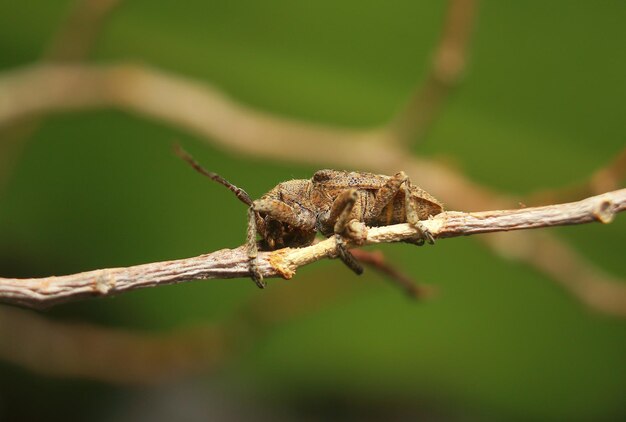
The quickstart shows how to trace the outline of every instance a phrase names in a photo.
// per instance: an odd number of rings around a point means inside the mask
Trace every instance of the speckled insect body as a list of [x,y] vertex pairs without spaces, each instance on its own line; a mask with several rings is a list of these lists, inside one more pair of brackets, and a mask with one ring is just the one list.
[[311,179],[292,180],[280,183],[259,199],[252,201],[246,192],[230,183],[220,176],[204,169],[180,148],[177,153],[198,171],[230,189],[243,202],[249,206],[248,219],[247,251],[249,256],[251,277],[259,287],[264,287],[262,276],[258,270],[256,262],[258,251],[257,234],[262,238],[261,248],[273,250],[285,247],[300,247],[312,244],[318,232],[327,237],[335,235],[338,256],[345,264],[358,274],[362,273],[363,268],[346,247],[344,238],[352,239],[354,235],[349,229],[349,223],[355,220],[370,226],[382,226],[401,223],[411,223],[420,234],[410,242],[420,245],[425,242],[434,243],[433,237],[420,221],[441,213],[443,208],[441,203],[425,191],[412,185],[404,172],[389,176],[368,173],[331,170],[321,170],[316,172]]

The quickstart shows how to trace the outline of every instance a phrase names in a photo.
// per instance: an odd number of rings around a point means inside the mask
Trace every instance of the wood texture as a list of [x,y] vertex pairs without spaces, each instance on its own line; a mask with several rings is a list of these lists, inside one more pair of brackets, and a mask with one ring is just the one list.
[[[109,296],[137,289],[204,279],[225,279],[250,277],[246,248],[242,246],[234,249],[225,249],[191,258],[152,263],[128,267],[103,269],[69,275],[28,279],[0,278],[0,302],[38,308],[89,297]],[[448,211],[423,222],[436,238],[444,238],[484,233],[596,222],[610,223],[615,214],[626,209],[626,188],[576,202],[540,207],[466,213]],[[265,278],[278,277],[291,278],[299,267],[322,259],[336,256],[335,239],[332,237],[307,247],[301,248],[286,248],[274,251],[259,253],[259,269]],[[363,235],[360,245],[348,244],[349,247],[371,244],[396,242],[416,236],[416,230],[408,224],[369,228],[358,222],[353,222],[350,229]],[[626,315],[626,309],[619,307],[613,312]],[[617,304],[622,303],[626,298],[615,298]]]

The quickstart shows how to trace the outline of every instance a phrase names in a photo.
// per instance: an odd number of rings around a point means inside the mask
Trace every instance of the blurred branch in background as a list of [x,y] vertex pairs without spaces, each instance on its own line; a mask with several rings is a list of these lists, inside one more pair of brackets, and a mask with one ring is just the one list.
[[164,382],[180,376],[210,372],[219,368],[244,353],[254,342],[275,324],[312,312],[354,292],[354,285],[348,280],[338,285],[332,277],[320,277],[316,283],[293,284],[291,289],[271,289],[233,312],[231,317],[220,323],[201,326],[178,328],[173,332],[150,335],[131,330],[106,328],[93,324],[50,321],[30,311],[0,305],[0,359],[44,375],[90,379],[119,384],[140,384]]
[[49,44],[46,51],[43,56],[43,60],[55,62],[70,61],[76,61],[86,58],[90,52],[112,12],[118,7],[122,0],[77,0],[72,8],[70,12]]
[[441,112],[446,99],[462,78],[466,68],[470,40],[475,21],[477,0],[451,0],[447,9],[447,14],[438,45],[426,77],[419,88],[409,100],[404,110],[400,112],[389,124],[389,131],[394,134],[399,142],[407,145],[419,142],[426,136],[432,125]]
[[[207,142],[219,144],[223,149],[263,157],[317,165],[355,168],[389,174],[403,169],[424,188],[445,202],[450,208],[473,210],[515,207],[520,199],[499,194],[436,162],[415,157],[402,147],[423,139],[441,111],[446,98],[463,75],[476,8],[475,1],[452,0],[428,76],[409,102],[407,108],[392,119],[386,127],[359,131],[316,125],[272,116],[238,104],[210,86],[140,66],[95,66],[41,64],[0,74],[0,192],[22,144],[11,139],[25,139],[36,127],[36,118],[44,113],[93,107],[111,106],[161,120],[199,135]],[[203,369],[209,370],[244,351],[252,334],[259,334],[273,323],[295,316],[336,298],[340,292],[352,293],[352,277],[340,284],[332,283],[330,277],[319,277],[315,283],[294,283],[287,289],[269,289],[255,302],[234,313],[236,317],[221,324],[152,336],[92,326],[49,322],[29,311],[0,307],[0,358],[41,373],[97,379],[112,382],[144,383]],[[623,315],[626,290],[623,282],[594,267],[565,243],[547,233],[515,232],[478,237],[500,255],[528,263],[558,283],[593,310]],[[50,62],[79,60],[87,56],[108,14],[120,2],[116,0],[79,0],[43,56]],[[545,192],[532,198],[532,203],[559,203],[617,189],[624,178],[626,155],[625,149],[609,166],[597,172],[588,184],[568,190]]]
[[400,271],[392,265],[387,262],[384,255],[381,251],[370,251],[359,249],[354,249],[351,253],[358,261],[379,272],[385,276],[391,282],[406,293],[408,297],[420,300],[429,298],[436,294],[436,288],[428,285],[419,284],[408,275]]
[[[228,98],[214,87],[138,65],[58,65],[42,64],[0,74],[0,127],[18,119],[44,113],[102,107],[114,107],[167,122],[201,136],[206,142],[215,143],[224,149],[261,157],[340,168],[353,168],[391,175],[401,168],[419,185],[453,209],[472,210],[514,208],[520,199],[499,194],[470,180],[462,174],[437,162],[416,157],[393,142],[394,135],[384,129],[366,130],[350,130],[312,124],[278,117],[243,106]],[[499,255],[526,262],[556,281],[585,304],[598,311],[614,313],[613,300],[605,303],[606,298],[623,297],[626,288],[622,282],[596,268],[564,243],[545,233],[517,233],[513,235],[483,237],[484,241]],[[598,291],[606,292],[598,296],[585,294]]]
[[[120,4],[122,0],[76,0],[68,15],[50,42],[42,57],[42,61],[55,62],[73,62],[85,59],[88,55],[111,12]],[[14,165],[23,147],[24,141],[38,129],[38,122],[35,118],[14,121],[9,125],[0,128],[0,135],[2,139],[0,143],[0,194],[10,175]]]
[[120,329],[111,329],[90,324],[53,322],[28,311],[0,306],[0,356],[2,360],[16,364],[42,374],[56,376],[84,378],[116,383],[150,383],[211,367],[214,363],[223,361],[230,353],[228,336],[236,333],[226,333],[218,327],[211,326],[176,330],[173,334],[160,333],[155,335],[140,334]]
[[[63,276],[34,279],[14,279],[0,278],[0,301],[7,303],[39,308],[59,303],[96,296],[109,296],[136,289],[203,279],[250,277],[248,254],[243,246],[232,250],[226,249],[193,258],[147,264],[130,267],[105,269]],[[468,213],[448,211],[422,222],[435,238],[443,238],[493,232],[588,223],[593,221],[610,222],[615,214],[626,209],[626,188],[573,203],[515,210],[491,211]],[[332,237],[307,247],[283,249],[259,253],[257,267],[264,278],[280,276],[286,279],[291,279],[299,267],[327,258],[336,257],[336,239]],[[361,235],[360,241],[348,242],[349,247],[382,243],[391,243],[415,238],[421,232],[408,224],[366,228],[362,223],[353,221],[350,231]],[[626,290],[615,292],[603,285],[576,285],[573,291],[588,305],[595,306],[604,312],[626,317]],[[542,248],[542,257],[548,249]]]
[[599,169],[592,175],[588,181],[571,187],[560,190],[541,190],[530,196],[528,203],[534,205],[546,204],[550,203],[567,201],[608,191],[618,189],[626,178],[626,148],[624,148],[605,166]]
[[[89,324],[77,324],[48,321],[29,311],[0,306],[0,337],[4,339],[0,344],[0,359],[46,375],[92,379],[113,383],[140,384],[160,382],[184,375],[215,370],[246,351],[255,340],[275,324],[314,311],[331,302],[353,293],[354,276],[339,284],[331,277],[318,277],[315,283],[292,284],[290,289],[270,289],[242,308],[222,323],[176,330],[175,332],[150,335],[119,329],[105,328]],[[613,214],[626,208],[626,189],[612,194],[594,198],[566,206],[569,212],[564,213],[562,207],[514,210],[510,213],[495,212],[469,214],[453,213],[447,224],[449,234],[459,235],[461,231],[482,232],[486,226],[506,228],[506,220],[515,214],[515,220],[507,220],[514,225],[530,225],[555,224],[566,220],[581,222],[597,220],[608,222]],[[401,225],[392,227],[393,236],[415,234],[409,226]],[[624,298],[612,297],[615,307],[623,311]],[[241,261],[246,264],[247,258],[242,250]],[[378,240],[389,240],[386,233]],[[599,296],[598,291],[587,293]],[[531,219],[519,218],[534,215]],[[297,249],[296,255],[304,256]],[[577,271],[574,263],[571,271]]]

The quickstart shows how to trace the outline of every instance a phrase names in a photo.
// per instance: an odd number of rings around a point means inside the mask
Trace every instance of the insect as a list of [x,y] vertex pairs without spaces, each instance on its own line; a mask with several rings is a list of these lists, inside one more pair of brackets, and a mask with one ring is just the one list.
[[205,169],[180,147],[176,145],[175,152],[200,173],[223,185],[233,192],[237,198],[248,206],[247,252],[249,259],[251,277],[258,287],[263,288],[265,284],[257,266],[258,245],[257,234],[262,238],[261,245],[263,249],[273,250],[285,247],[302,247],[312,244],[318,232],[327,237],[335,236],[338,257],[357,274],[363,273],[363,267],[347,249],[345,239],[354,237],[348,230],[350,221],[357,220],[369,226],[382,226],[401,223],[411,223],[419,233],[416,238],[407,241],[421,246],[426,242],[433,244],[435,239],[421,221],[442,212],[444,208],[439,201],[422,189],[412,185],[407,175],[403,171],[391,176],[368,173],[331,170],[319,170],[309,179],[292,180],[280,183],[260,198],[253,201],[245,191],[235,186],[219,175]]

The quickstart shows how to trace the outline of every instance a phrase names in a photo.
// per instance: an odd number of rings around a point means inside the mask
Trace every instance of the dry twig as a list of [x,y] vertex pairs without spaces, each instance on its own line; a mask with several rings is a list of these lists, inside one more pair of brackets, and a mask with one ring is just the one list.
[[[354,168],[389,174],[404,169],[414,182],[441,200],[451,208],[467,210],[509,208],[518,203],[514,198],[503,196],[473,182],[463,175],[439,163],[412,156],[393,142],[393,134],[383,130],[348,130],[284,119],[250,109],[229,99],[213,87],[136,65],[97,66],[76,65],[37,65],[0,75],[0,127],[27,116],[57,111],[112,106],[170,123],[202,136],[203,140],[216,144],[226,149],[262,157],[343,168]],[[590,307],[600,312],[615,313],[614,301],[604,301],[610,297],[622,298],[626,289],[621,282],[597,269],[565,244],[546,234],[521,232],[516,235],[485,237],[487,244],[498,254],[526,262],[548,275]],[[596,291],[604,292],[593,299]],[[574,262],[576,271],[571,270]]]
[[418,90],[413,94],[405,108],[390,123],[389,129],[401,143],[407,144],[418,141],[424,137],[440,113],[446,99],[461,79],[466,68],[469,44],[475,21],[477,0],[451,0],[447,9],[447,13],[441,35],[427,75]]
[[608,191],[618,189],[620,185],[626,178],[626,148],[623,148],[618,154],[614,156],[610,162],[593,173],[589,180],[583,183],[562,189],[554,190],[542,190],[530,196],[526,204],[539,205],[574,200],[578,198],[599,194]]
[[143,333],[135,329],[103,327],[95,324],[50,320],[48,315],[36,314],[29,310],[0,305],[0,359],[47,376],[73,377],[119,384],[142,384],[160,382],[185,375],[196,375],[216,370],[230,360],[235,359],[254,344],[254,339],[265,334],[266,330],[286,320],[310,313],[339,300],[354,296],[354,287],[360,283],[350,280],[337,284],[333,277],[321,277],[314,283],[298,283],[287,289],[270,289],[254,296],[224,320],[216,323],[179,327],[173,331],[154,333]]
[[62,61],[79,60],[87,57],[112,11],[118,7],[122,0],[75,0],[70,12],[49,44],[43,58],[49,61]]
[[[0,126],[12,126],[18,119],[52,111],[97,106],[113,106],[166,121],[199,134],[207,141],[249,154],[309,163],[367,169],[389,174],[403,168],[421,185],[451,206],[460,209],[483,209],[513,206],[515,200],[501,196],[434,162],[412,157],[400,147],[413,139],[422,137],[431,125],[444,100],[463,73],[475,7],[473,0],[452,0],[440,41],[428,76],[405,110],[383,129],[352,131],[277,118],[239,105],[205,84],[199,84],[139,66],[35,66],[0,76]],[[0,357],[37,371],[123,382],[143,382],[176,372],[209,366],[234,352],[218,333],[233,333],[233,326],[221,331],[194,331],[188,336],[181,335],[152,337],[82,325],[74,326],[47,322],[18,309],[2,308],[0,312],[0,337],[8,341],[0,342]],[[596,269],[566,245],[546,233],[516,232],[481,237],[498,253],[528,262],[548,275],[593,309],[624,316],[626,307],[626,291],[619,281]],[[67,47],[65,42],[57,42],[48,50],[47,59],[84,58],[105,14],[100,7],[114,7],[118,0],[79,0],[74,13],[57,39],[79,41]],[[615,189],[624,175],[623,152],[614,163],[596,174],[588,186],[566,192],[566,201]],[[260,296],[264,302],[275,300],[274,306],[263,306],[243,312],[253,314],[254,326],[258,327],[259,309],[280,310],[289,317],[289,308],[301,312],[303,299],[299,292],[287,300],[282,296],[293,289],[274,289]],[[97,296],[107,288],[95,271],[81,296]],[[306,296],[307,303],[322,291],[320,279]],[[557,191],[547,203],[553,203],[563,196]],[[334,293],[343,286],[333,285],[325,289]],[[329,147],[338,152],[332,156],[324,153]],[[85,345],[93,345],[91,352],[83,353]],[[276,318],[275,311],[260,320]],[[56,278],[59,282],[75,275]],[[62,351],[54,354],[54,344]]]
[[360,249],[356,249],[352,251],[353,256],[360,262],[379,272],[385,276],[390,282],[394,284],[406,293],[409,298],[420,300],[429,298],[433,296],[436,290],[434,287],[425,285],[418,283],[409,276],[388,263],[381,251],[369,251]]
[[222,362],[229,356],[233,345],[233,333],[225,330],[220,326],[193,327],[171,333],[141,334],[122,329],[107,328],[85,323],[68,323],[51,321],[39,315],[20,309],[0,306],[0,359],[48,376],[76,377],[116,383],[151,383],[188,373],[211,368],[215,363]]
[[[248,257],[243,246],[235,249],[226,249],[192,258],[147,264],[124,268],[105,269],[64,276],[33,279],[0,279],[0,301],[32,307],[42,307],[87,297],[112,295],[140,288],[171,284],[200,279],[230,278],[249,277]],[[615,213],[626,210],[626,188],[573,203],[515,210],[477,212],[473,213],[445,212],[424,223],[435,237],[443,238],[482,233],[585,223],[596,221],[607,223],[611,221]],[[289,280],[298,268],[324,258],[333,257],[336,251],[334,237],[311,246],[302,248],[287,248],[259,254],[259,269],[265,278],[280,276]],[[416,230],[408,224],[369,228],[357,222],[352,222],[354,232],[363,233],[361,245],[396,242],[416,236]],[[616,303],[608,309],[613,313],[626,316],[625,298],[608,298]]]
[[[75,326],[48,322],[22,311],[0,308],[0,337],[13,340],[1,343],[0,354],[3,358],[34,370],[50,374],[54,372],[63,375],[74,375],[117,382],[144,382],[181,369],[181,361],[198,361],[199,354],[195,352],[197,341],[186,341],[190,336],[176,336],[176,342],[169,341],[171,336],[166,336],[162,339],[154,339],[128,332],[124,333],[85,325]],[[119,4],[120,0],[76,0],[67,18],[49,44],[42,59],[52,62],[79,60],[87,56],[108,14]],[[6,178],[23,143],[17,141],[27,138],[37,127],[36,117],[12,122],[3,131],[4,145],[0,145],[6,154],[0,154],[5,165],[0,167],[5,172],[0,175],[0,185]],[[448,64],[455,64],[445,58],[454,58],[454,35],[455,29],[453,23],[458,6],[466,0],[452,0],[446,26],[433,63],[433,73],[443,76],[440,71],[450,74]],[[417,291],[404,275],[395,271],[379,259],[380,254],[357,250],[373,260],[369,263],[402,283],[409,292],[424,294],[422,287]],[[272,309],[289,309],[293,304],[300,303],[296,308],[301,312],[303,299],[299,295],[285,300],[283,289]],[[416,95],[428,99],[436,79],[428,78],[418,92],[429,95]],[[311,298],[317,298],[324,289],[318,281],[315,290],[305,294],[308,306]],[[83,346],[86,342],[102,353],[87,353],[91,358],[86,361]],[[257,309],[253,318],[257,328],[260,314],[262,321],[264,312]],[[334,285],[325,288],[334,298],[337,294],[338,286]],[[272,295],[262,295],[264,303],[282,290],[275,290]],[[132,364],[117,364],[116,356],[125,356],[124,361]],[[223,348],[211,343],[209,356],[214,355],[214,350]],[[433,114],[429,114],[426,124],[433,120]],[[200,365],[207,366],[206,355]],[[158,365],[150,365],[153,356]],[[53,353],[60,348],[64,353]],[[417,128],[416,133],[426,132]],[[201,334],[192,338],[204,338]],[[146,355],[145,350],[153,351]],[[232,326],[227,330],[232,333]]]
[[[66,18],[50,41],[48,46],[41,60],[50,62],[79,61],[87,57],[107,19],[121,2],[121,0],[75,0]],[[0,127],[0,136],[2,140],[0,144],[0,193],[9,177],[27,139],[40,127],[37,118],[20,120],[5,127]]]

